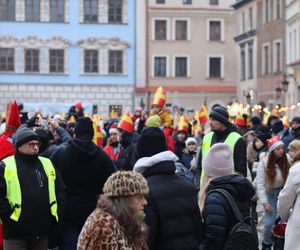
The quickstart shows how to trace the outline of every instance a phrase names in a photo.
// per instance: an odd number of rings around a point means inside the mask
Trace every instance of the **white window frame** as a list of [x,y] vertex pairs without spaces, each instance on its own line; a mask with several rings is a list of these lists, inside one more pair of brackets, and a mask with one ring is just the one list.
[[[191,39],[191,23],[190,18],[174,18],[172,24],[172,40],[179,41],[190,41]],[[187,40],[176,40],[176,21],[187,21]]]
[[[271,65],[271,45],[268,41],[268,43],[263,43],[262,46],[262,75],[266,75],[271,73],[272,72]],[[269,68],[267,72],[265,66],[265,65],[265,47],[268,47],[269,58],[268,59],[268,64]]]
[[[165,78],[170,76],[169,59],[169,55],[163,54],[154,54],[156,55],[152,55],[152,67],[151,76],[154,78]],[[165,57],[166,59],[166,76],[155,76],[155,58],[157,58],[158,57]]]
[[272,11],[271,10],[271,1],[273,0],[267,0],[269,1],[268,12],[268,21],[266,18],[265,12],[266,4],[266,0],[263,0],[263,9],[262,7],[263,13],[263,23],[268,23],[272,20],[271,15]]
[[[273,73],[275,73],[282,72],[283,66],[283,56],[282,39],[278,39],[273,41]],[[277,67],[277,55],[276,44],[279,43],[280,45],[280,57],[281,55],[280,61],[280,65],[278,70]]]
[[[170,40],[170,18],[158,17],[154,17],[156,18],[152,18],[152,40],[155,41],[166,41]],[[155,22],[157,21],[161,21],[159,20],[164,21],[166,21],[166,26],[167,30],[166,35],[166,40],[155,40]]]
[[225,79],[224,72],[224,55],[222,54],[214,54],[216,55],[211,54],[209,55],[207,55],[206,64],[206,76],[209,80],[211,78],[210,75],[210,58],[214,58],[217,57],[221,58],[221,78]]
[[[172,76],[176,78],[186,78],[190,77],[190,55],[184,54],[175,54],[177,55],[173,55],[172,67],[173,69]],[[176,76],[176,58],[178,58],[179,57],[185,57],[187,60],[187,76]]]
[[210,41],[210,22],[213,21],[219,21],[221,24],[221,41],[219,42],[224,42],[225,40],[225,23],[223,18],[208,18],[206,21],[206,40],[209,42],[218,42],[216,41]]
[[283,15],[283,5],[282,0],[279,1],[280,5],[279,18],[277,19],[276,16],[277,11],[276,10],[276,4],[277,0],[273,0],[273,20],[277,20],[278,20],[282,19]]

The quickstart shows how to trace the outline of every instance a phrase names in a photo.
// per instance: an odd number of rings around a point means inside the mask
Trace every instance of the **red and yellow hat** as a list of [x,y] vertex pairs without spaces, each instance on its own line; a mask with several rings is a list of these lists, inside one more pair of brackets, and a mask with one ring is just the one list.
[[238,112],[238,113],[235,120],[235,125],[243,127],[246,127],[247,126],[247,122],[242,115]]
[[185,131],[183,132],[188,133],[188,126],[189,128],[188,124],[188,121],[186,117],[182,116],[181,115],[178,125],[178,131]]
[[161,87],[159,87],[156,91],[156,92],[154,96],[153,105],[157,105],[162,108],[165,105],[166,101],[166,91]]
[[128,133],[132,133],[134,130],[134,124],[132,120],[131,116],[128,110],[127,110],[123,116],[122,116],[121,120],[118,125],[118,128],[128,132]]

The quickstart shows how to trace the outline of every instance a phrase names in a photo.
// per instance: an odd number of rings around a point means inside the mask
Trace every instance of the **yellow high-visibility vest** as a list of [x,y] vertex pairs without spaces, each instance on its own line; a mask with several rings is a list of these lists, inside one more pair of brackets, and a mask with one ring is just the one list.
[[[200,186],[202,182],[204,177],[203,160],[204,156],[207,154],[211,147],[212,140],[214,133],[215,132],[209,132],[208,134],[204,136],[201,150],[202,154],[202,168],[200,182]],[[241,136],[239,133],[235,132],[231,132],[227,137],[224,143],[229,145],[231,147],[232,151],[233,155],[234,153],[234,148],[236,143]],[[234,170],[233,168],[233,172],[234,174]]]
[[[14,156],[9,156],[3,160],[6,166],[4,172],[4,177],[6,182],[6,186],[7,192],[6,197],[8,200],[13,211],[12,215],[9,217],[13,220],[17,222],[21,214],[22,202],[21,189],[17,171],[16,162]],[[51,213],[56,219],[57,222],[58,220],[57,207],[57,203],[55,189],[55,185],[56,173],[54,168],[50,160],[46,158],[39,156],[38,158],[41,162],[45,172],[48,179],[48,183],[49,201]]]

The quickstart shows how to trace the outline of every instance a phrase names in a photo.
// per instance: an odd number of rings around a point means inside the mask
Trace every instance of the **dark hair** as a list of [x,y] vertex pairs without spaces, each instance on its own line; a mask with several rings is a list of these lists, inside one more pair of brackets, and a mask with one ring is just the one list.
[[290,166],[290,164],[286,156],[285,149],[282,157],[278,159],[275,155],[274,150],[269,154],[266,169],[266,177],[267,177],[266,181],[267,187],[272,188],[274,188],[274,184],[276,175],[276,164],[278,165],[280,170],[281,170],[282,176],[285,182],[287,178]]
[[142,239],[146,240],[146,227],[145,223],[137,217],[131,205],[129,198],[129,196],[125,197],[108,197],[102,194],[98,200],[97,208],[100,208],[102,211],[107,212],[115,217],[121,226],[123,227],[129,242],[130,242],[134,245],[136,249],[142,249]]

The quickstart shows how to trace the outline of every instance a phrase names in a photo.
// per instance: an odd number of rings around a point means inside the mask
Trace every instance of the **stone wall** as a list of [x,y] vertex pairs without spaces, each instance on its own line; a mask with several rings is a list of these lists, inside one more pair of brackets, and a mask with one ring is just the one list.
[[93,85],[83,84],[79,85],[67,84],[62,85],[54,84],[6,84],[0,83],[0,112],[4,111],[8,102],[11,100],[15,100],[19,103],[39,103],[43,102],[52,103],[77,103],[75,102],[91,103],[98,106],[98,114],[108,116],[109,105],[122,105],[124,112],[128,107],[131,112],[133,107],[134,85]]

